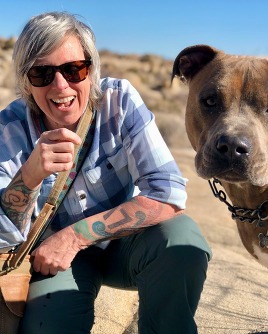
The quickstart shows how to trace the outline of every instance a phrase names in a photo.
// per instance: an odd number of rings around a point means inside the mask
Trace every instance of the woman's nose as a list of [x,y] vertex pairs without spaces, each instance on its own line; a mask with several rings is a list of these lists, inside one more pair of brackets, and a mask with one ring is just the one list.
[[66,80],[60,71],[56,71],[54,79],[52,83],[55,87],[62,90],[63,89],[67,88],[69,85],[68,81]]

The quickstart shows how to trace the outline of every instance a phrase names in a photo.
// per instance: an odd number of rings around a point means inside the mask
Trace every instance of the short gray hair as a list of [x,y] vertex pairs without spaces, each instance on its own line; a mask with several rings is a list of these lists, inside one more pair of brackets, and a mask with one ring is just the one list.
[[91,28],[80,20],[74,15],[64,12],[49,12],[32,17],[25,26],[15,44],[13,52],[13,59],[15,70],[18,94],[25,99],[28,106],[32,109],[38,112],[39,109],[30,93],[29,87],[30,83],[27,77],[28,72],[35,62],[38,59],[48,55],[54,51],[66,35],[73,35],[79,38],[85,55],[85,59],[91,58],[92,62],[90,69],[91,85],[90,100],[96,108],[102,95],[100,87],[100,61],[98,52],[95,45],[95,37]]

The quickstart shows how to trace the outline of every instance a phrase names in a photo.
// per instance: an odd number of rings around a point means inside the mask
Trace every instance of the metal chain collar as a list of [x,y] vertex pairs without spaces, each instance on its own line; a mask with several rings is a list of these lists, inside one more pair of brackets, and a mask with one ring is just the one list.
[[[231,213],[231,217],[235,220],[239,220],[242,222],[246,222],[250,224],[256,224],[256,227],[265,227],[268,220],[268,215],[263,215],[264,211],[265,213],[264,207],[268,200],[266,200],[260,205],[255,209],[251,209],[241,208],[237,206],[231,204],[227,201],[227,197],[226,193],[222,190],[218,190],[217,184],[222,186],[221,182],[217,178],[213,178],[213,180],[208,180],[210,186],[214,196],[227,205],[228,209]],[[261,248],[268,247],[268,234],[259,233],[258,237],[259,239],[259,243]]]

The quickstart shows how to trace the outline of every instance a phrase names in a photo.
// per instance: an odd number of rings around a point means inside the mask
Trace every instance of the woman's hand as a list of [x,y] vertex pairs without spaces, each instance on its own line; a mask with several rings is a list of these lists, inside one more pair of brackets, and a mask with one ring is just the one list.
[[49,237],[41,243],[41,245],[33,251],[31,255],[33,258],[33,268],[36,272],[40,272],[44,275],[56,275],[60,271],[64,271],[70,267],[72,261],[76,255],[81,249],[76,243],[76,237],[71,227],[67,227]]
[[79,145],[81,141],[80,137],[75,133],[65,128],[61,128],[55,130],[47,131],[42,134],[36,146],[28,159],[21,169],[24,181],[30,189],[39,185],[43,179],[53,173],[69,170],[72,168],[74,157],[74,151],[75,145]]
[[23,232],[29,223],[30,223],[35,204],[38,197],[40,187],[44,178],[55,172],[59,172],[68,170],[72,168],[74,157],[74,149],[75,145],[79,145],[81,141],[80,137],[75,133],[67,129],[63,128],[45,132],[41,135],[40,139],[35,148],[25,163],[14,177],[6,189],[2,192],[1,203],[3,209],[8,217],[19,230]]

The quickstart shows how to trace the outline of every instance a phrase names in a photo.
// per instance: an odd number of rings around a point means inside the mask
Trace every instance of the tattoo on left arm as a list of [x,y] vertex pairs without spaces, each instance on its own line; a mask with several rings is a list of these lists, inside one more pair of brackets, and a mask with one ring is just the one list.
[[145,205],[143,201],[133,197],[133,199],[117,207],[95,216],[95,217],[99,219],[90,224],[87,220],[91,219],[90,217],[82,220],[74,224],[74,230],[78,236],[79,235],[88,240],[93,244],[99,241],[115,239],[124,236],[137,233],[147,227],[155,224],[163,209],[163,203],[154,201],[154,207],[152,208]]

